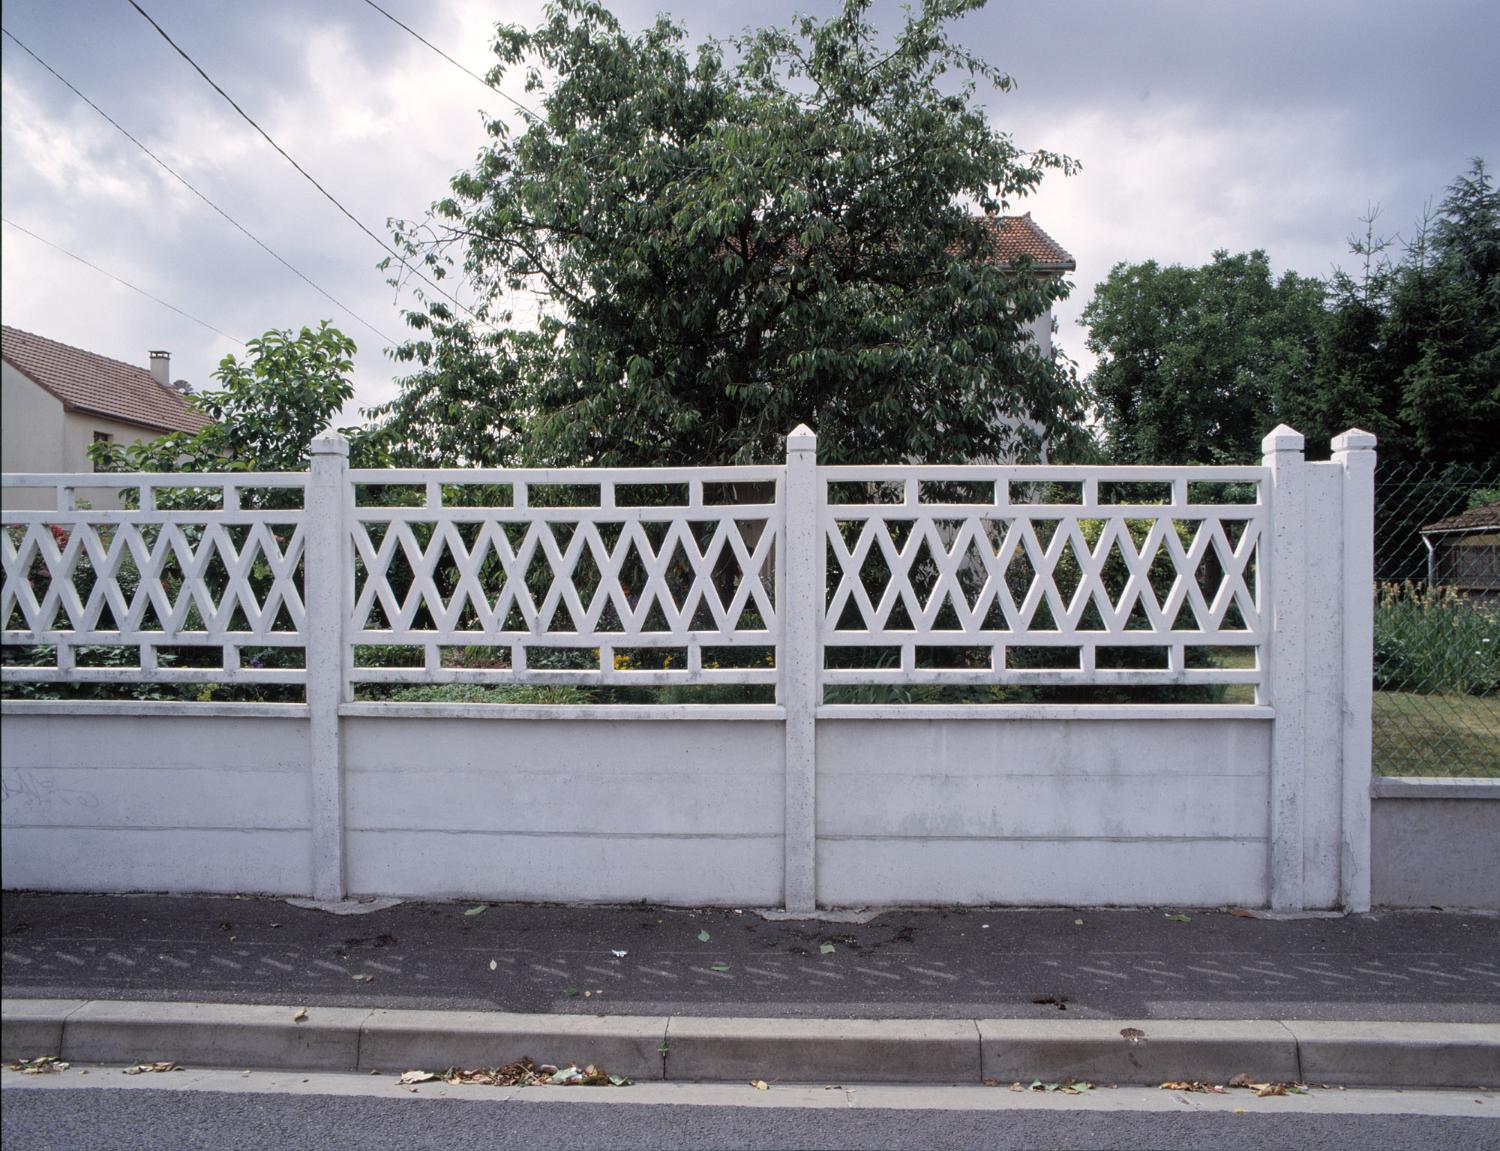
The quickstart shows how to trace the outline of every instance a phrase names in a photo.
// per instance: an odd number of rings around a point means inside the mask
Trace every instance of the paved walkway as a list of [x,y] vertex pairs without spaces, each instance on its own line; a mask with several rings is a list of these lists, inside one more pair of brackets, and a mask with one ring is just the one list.
[[751,910],[541,906],[462,903],[403,903],[357,915],[336,915],[270,898],[6,894],[3,899],[3,981],[6,998],[42,997],[487,1010],[531,1013],[853,1018],[1361,1019],[1500,1022],[1500,917],[1415,911],[1289,920],[1244,917],[1227,911],[942,909],[888,911],[860,923],[769,919]]

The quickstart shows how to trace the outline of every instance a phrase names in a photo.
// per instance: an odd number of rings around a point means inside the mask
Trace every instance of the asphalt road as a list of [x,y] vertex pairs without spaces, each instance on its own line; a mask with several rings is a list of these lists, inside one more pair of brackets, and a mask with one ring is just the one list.
[[1034,1148],[1205,1148],[1240,1151],[1316,1146],[1322,1151],[1430,1151],[1493,1151],[1500,1127],[1495,1119],[1423,1115],[1263,1115],[1096,1112],[1089,1113],[884,1109],[855,1110],[703,1106],[492,1103],[142,1090],[72,1089],[64,1091],[7,1090],[0,1098],[0,1133],[10,1151],[226,1151],[286,1147],[317,1151],[438,1149],[442,1151],[547,1147],[631,1149],[698,1148]]
[[363,915],[337,916],[270,898],[6,894],[3,899],[3,980],[6,995],[495,1010],[545,1013],[883,1017],[1266,1018],[1500,1021],[1500,918],[1452,913],[1396,913],[1280,921],[1237,916],[1228,911],[948,909],[894,910],[862,923],[768,920],[750,910],[405,903]]

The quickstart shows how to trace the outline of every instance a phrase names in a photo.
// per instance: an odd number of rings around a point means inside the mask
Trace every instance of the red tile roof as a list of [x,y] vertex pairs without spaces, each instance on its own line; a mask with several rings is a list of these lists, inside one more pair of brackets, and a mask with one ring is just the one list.
[[1500,528],[1500,500],[1496,500],[1429,524],[1420,529],[1422,534],[1452,532],[1492,530]]
[[1,357],[64,404],[65,410],[91,413],[156,431],[197,431],[212,421],[190,408],[183,394],[159,384],[149,370],[4,325],[0,348]]
[[995,253],[1001,263],[1011,263],[1023,257],[1031,258],[1039,269],[1053,271],[1076,271],[1076,260],[1032,220],[1030,212],[1020,216],[988,216],[983,220],[993,237]]

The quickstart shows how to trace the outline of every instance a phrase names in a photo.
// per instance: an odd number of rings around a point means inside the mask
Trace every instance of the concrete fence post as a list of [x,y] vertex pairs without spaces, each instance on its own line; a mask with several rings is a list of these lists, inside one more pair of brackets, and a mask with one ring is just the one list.
[[1269,832],[1270,840],[1269,894],[1272,910],[1301,910],[1305,907],[1303,809],[1306,769],[1306,695],[1307,691],[1305,563],[1307,551],[1306,485],[1303,435],[1281,424],[1262,439],[1263,463],[1269,470],[1270,544],[1265,557],[1272,610],[1265,682],[1275,713],[1271,746]]
[[815,434],[803,424],[788,435],[785,489],[785,583],[783,589],[779,698],[785,710],[784,900],[786,911],[811,912],[816,908],[816,709],[819,703],[819,673],[818,596],[823,593],[819,575],[818,499]]
[[304,597],[307,617],[306,694],[310,717],[309,743],[312,792],[312,870],[314,898],[337,901],[345,896],[343,772],[339,709],[346,696],[344,621],[347,611],[348,564],[344,512],[348,442],[342,435],[331,433],[316,438],[311,444],[311,469],[305,499]]
[[1376,436],[1356,428],[1332,439],[1332,461],[1343,467],[1342,546],[1343,681],[1342,688],[1342,807],[1340,866],[1340,900],[1345,912],[1365,912],[1371,907],[1371,818],[1374,586],[1374,484]]

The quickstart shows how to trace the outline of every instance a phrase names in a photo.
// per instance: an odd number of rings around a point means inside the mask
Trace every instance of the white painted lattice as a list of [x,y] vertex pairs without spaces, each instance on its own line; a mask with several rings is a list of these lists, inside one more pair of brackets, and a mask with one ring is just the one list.
[[348,641],[352,646],[351,682],[742,683],[775,683],[781,633],[777,609],[784,468],[707,469],[350,471],[346,512],[355,564]]
[[[5,510],[0,528],[0,555],[4,576],[0,605],[4,644],[29,647],[30,661],[6,661],[5,682],[305,683],[305,613],[302,572],[305,532],[302,492],[307,477],[287,472],[201,475],[130,474],[4,477],[7,488],[53,490],[55,510]],[[133,507],[116,511],[78,507],[73,492],[80,488],[128,494]]]
[[915,683],[1025,683],[1053,685],[1263,684],[1261,649],[1266,637],[1260,564],[1268,510],[1264,495],[1268,474],[1264,468],[969,467],[827,467],[818,469],[825,594],[820,626],[824,684]]

